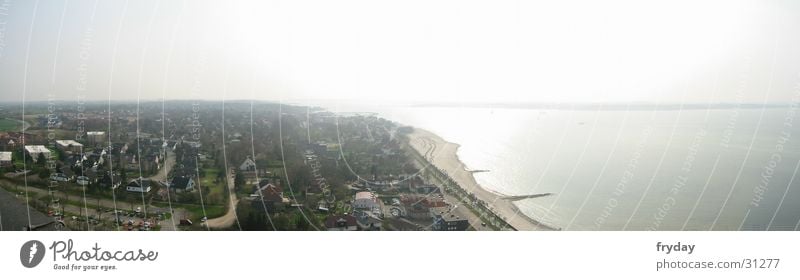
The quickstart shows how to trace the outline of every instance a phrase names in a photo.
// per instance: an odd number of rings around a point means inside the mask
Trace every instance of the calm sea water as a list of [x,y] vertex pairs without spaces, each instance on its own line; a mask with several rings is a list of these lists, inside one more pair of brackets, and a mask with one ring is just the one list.
[[800,158],[800,127],[795,121],[790,108],[752,109],[608,111],[600,110],[545,110],[409,107],[391,108],[370,108],[388,119],[430,130],[448,141],[460,144],[459,157],[470,169],[491,170],[475,174],[477,181],[485,188],[508,195],[551,193],[555,195],[515,202],[528,216],[566,230],[796,230],[800,219],[800,180],[793,180]]

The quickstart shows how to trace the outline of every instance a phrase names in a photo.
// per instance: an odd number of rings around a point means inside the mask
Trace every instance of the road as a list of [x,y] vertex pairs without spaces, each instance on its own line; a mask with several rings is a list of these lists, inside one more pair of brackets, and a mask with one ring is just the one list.
[[[86,202],[88,208],[89,215],[98,215],[97,208],[99,206],[105,209],[113,210],[132,211],[138,208],[144,209],[141,203],[132,203],[120,200],[115,201],[111,199],[91,197],[86,197]],[[172,212],[174,216],[179,217],[187,215],[186,209],[174,208],[174,212],[167,208],[147,206],[148,216],[158,213],[168,213]],[[67,212],[76,214],[81,213],[85,216],[85,211],[84,207],[73,205],[75,204],[65,204],[63,209]],[[38,196],[48,196],[49,194],[47,190],[34,187],[28,187],[28,193],[34,193]],[[162,230],[177,230],[176,226],[168,220],[161,222]],[[85,199],[81,196],[70,195],[68,200],[83,205]],[[67,196],[61,191],[56,189],[54,195],[62,200]],[[106,216],[109,221],[113,221],[113,214],[104,212],[103,217],[105,221]],[[17,187],[17,192],[24,192],[25,187],[21,186]],[[0,184],[10,184],[0,180]]]
[[175,157],[174,152],[173,152],[169,149],[167,149],[167,155],[162,168],[158,171],[158,173],[153,176],[149,177],[149,179],[153,181],[162,182],[166,181],[167,176],[170,169],[174,167],[175,161]]
[[[88,210],[85,207],[72,204],[65,204],[60,207],[58,211],[62,209],[66,214],[66,218],[73,216],[87,217],[87,211],[89,216],[101,217],[101,219],[110,223],[114,221],[113,210],[129,211],[141,207],[141,204],[133,204],[122,201],[116,201],[116,209],[114,206],[114,201],[106,199],[89,198],[87,197],[85,202]],[[163,221],[148,220],[162,226],[161,230],[176,230],[176,226],[167,220]],[[33,187],[28,187],[28,192],[32,194],[37,194],[37,196],[45,196],[49,193],[45,190]],[[168,213],[169,209],[154,207],[148,207],[150,217],[154,217],[155,212]],[[136,223],[145,221],[144,219],[124,216],[122,220],[126,221],[130,219]],[[73,199],[74,195],[69,199],[80,204],[84,203],[83,198]],[[63,199],[64,193],[60,191],[56,191],[55,196]],[[97,210],[99,204],[103,209],[102,213]],[[20,187],[19,191],[24,193],[24,187]],[[176,209],[177,213],[185,210],[180,209]],[[80,226],[85,227],[85,224]]]
[[[427,180],[431,181],[438,185],[445,201],[454,206],[454,208],[450,212],[458,216],[466,218],[471,226],[476,230],[481,231],[492,231],[493,229],[486,226],[482,226],[483,222],[479,216],[464,205],[460,199],[444,191],[442,187],[444,182],[434,176],[425,176]],[[417,138],[426,149],[422,155],[425,159],[430,160],[435,157],[437,146],[435,142],[427,138]],[[436,168],[433,166],[428,166],[428,162],[418,160],[414,163],[420,168]],[[409,144],[408,149],[414,149]]]
[[225,215],[220,217],[208,220],[207,223],[208,228],[215,229],[225,229],[230,228],[233,224],[237,222],[236,211],[236,206],[238,203],[238,199],[234,190],[234,170],[235,169],[231,168],[227,175],[227,184],[229,192],[229,200],[230,204]]

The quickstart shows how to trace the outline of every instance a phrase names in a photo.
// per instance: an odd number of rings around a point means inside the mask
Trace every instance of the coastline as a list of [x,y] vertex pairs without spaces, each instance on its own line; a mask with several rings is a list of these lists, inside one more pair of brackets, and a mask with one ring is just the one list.
[[473,175],[473,173],[458,157],[457,152],[460,145],[446,141],[434,133],[420,128],[414,127],[414,131],[408,135],[409,145],[428,160],[428,162],[437,168],[445,171],[458,185],[463,190],[489,205],[491,210],[499,216],[508,224],[517,230],[523,231],[538,230],[558,230],[529,217],[521,212],[519,208],[511,201],[506,199],[505,195],[489,190],[478,184]]

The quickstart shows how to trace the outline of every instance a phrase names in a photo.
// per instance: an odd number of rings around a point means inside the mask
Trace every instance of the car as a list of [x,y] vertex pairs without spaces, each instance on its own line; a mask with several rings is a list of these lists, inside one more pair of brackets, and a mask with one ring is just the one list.
[[65,175],[61,173],[55,173],[50,176],[50,180],[52,181],[63,182],[68,182],[69,180],[69,178]]
[[78,176],[76,180],[76,182],[78,185],[85,186],[89,184],[90,182],[90,181],[89,177],[83,176]]

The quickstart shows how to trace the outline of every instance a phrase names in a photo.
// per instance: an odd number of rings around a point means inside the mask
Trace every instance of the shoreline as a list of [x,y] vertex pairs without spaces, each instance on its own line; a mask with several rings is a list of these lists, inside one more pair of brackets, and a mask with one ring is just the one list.
[[[432,165],[437,168],[445,171],[448,176],[454,180],[461,189],[487,204],[491,210],[499,216],[508,224],[518,231],[545,230],[559,230],[548,225],[542,223],[526,215],[511,201],[506,199],[506,195],[489,190],[478,184],[472,172],[459,158],[456,151],[460,148],[459,144],[449,142],[434,133],[414,126],[414,131],[408,135],[409,145],[421,155]],[[431,145],[433,149],[429,149]]]

